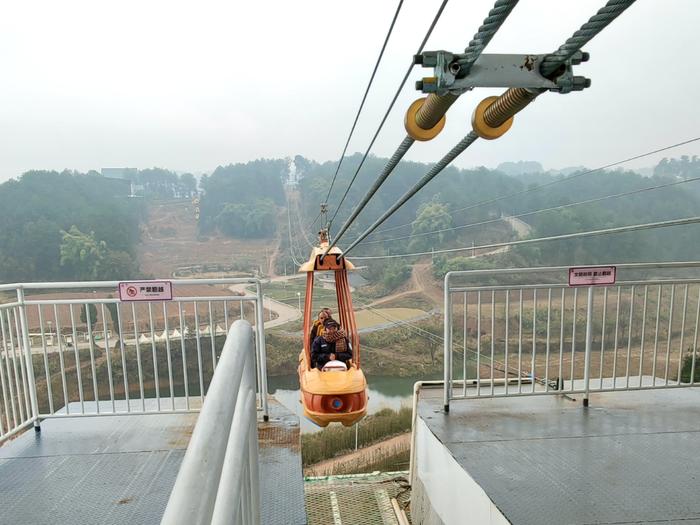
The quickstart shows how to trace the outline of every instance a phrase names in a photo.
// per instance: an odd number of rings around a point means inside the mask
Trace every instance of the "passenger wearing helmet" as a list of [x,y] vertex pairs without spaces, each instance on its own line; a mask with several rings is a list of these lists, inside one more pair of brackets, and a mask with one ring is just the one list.
[[324,324],[324,330],[322,334],[314,339],[311,352],[311,357],[312,365],[320,370],[330,361],[336,360],[344,363],[352,359],[352,349],[349,341],[344,331],[340,329],[339,323],[332,319],[327,319]]

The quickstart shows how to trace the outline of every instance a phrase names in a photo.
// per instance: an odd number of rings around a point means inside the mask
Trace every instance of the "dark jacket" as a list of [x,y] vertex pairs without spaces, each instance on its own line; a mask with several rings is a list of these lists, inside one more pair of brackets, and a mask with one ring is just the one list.
[[321,336],[319,336],[314,339],[312,346],[311,353],[312,366],[321,369],[324,365],[330,361],[330,354],[336,354],[336,360],[345,362],[352,359],[352,349],[349,341],[346,337],[346,351],[342,352],[335,352],[336,342],[329,343]]

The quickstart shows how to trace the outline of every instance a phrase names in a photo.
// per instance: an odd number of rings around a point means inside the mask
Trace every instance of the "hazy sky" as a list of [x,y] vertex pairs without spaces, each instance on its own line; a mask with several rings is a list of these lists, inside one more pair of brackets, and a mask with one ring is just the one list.
[[[3,1],[0,28],[0,181],[32,169],[98,169],[105,166],[162,167],[180,171],[211,171],[219,164],[299,154],[321,161],[338,158],[397,2],[393,0],[315,1],[106,1],[85,0],[30,2]],[[457,160],[457,166],[494,165],[509,160],[539,160],[547,169],[580,164],[595,166],[700,135],[700,3],[696,0],[639,0],[585,48],[592,56],[577,72],[591,78],[594,86],[581,93],[544,95],[517,117],[511,132],[499,140],[478,142]],[[488,47],[488,52],[540,53],[553,51],[603,4],[603,0],[522,0]],[[349,152],[363,151],[439,5],[439,0],[406,0]],[[463,50],[494,0],[451,0],[425,49]],[[463,96],[449,112],[446,128],[434,142],[416,144],[406,158],[434,162],[470,130],[469,119],[476,102],[501,90],[477,90]],[[412,89],[414,81],[429,72],[416,67],[373,152],[388,157],[405,135],[402,122],[405,109],[419,94]],[[700,154],[699,143],[676,150],[672,155]],[[655,157],[630,166],[648,166],[659,160]]]

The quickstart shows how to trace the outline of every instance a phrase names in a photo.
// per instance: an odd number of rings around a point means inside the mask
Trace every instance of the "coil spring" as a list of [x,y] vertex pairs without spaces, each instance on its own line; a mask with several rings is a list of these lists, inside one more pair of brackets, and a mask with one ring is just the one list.
[[530,90],[523,88],[510,88],[505,92],[484,111],[484,121],[491,127],[495,128],[499,127],[518,112],[524,108],[538,96],[539,92]]
[[419,127],[427,130],[433,128],[442,118],[450,107],[457,99],[457,95],[448,94],[443,96],[430,94],[416,114],[416,123]]

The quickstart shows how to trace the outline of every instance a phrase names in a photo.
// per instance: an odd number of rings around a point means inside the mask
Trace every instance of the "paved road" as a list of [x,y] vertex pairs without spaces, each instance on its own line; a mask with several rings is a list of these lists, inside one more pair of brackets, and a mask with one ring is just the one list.
[[[270,321],[264,321],[264,328],[273,328],[301,318],[302,313],[299,309],[284,303],[277,301],[266,296],[263,301],[264,308],[270,310],[276,314],[277,318]],[[236,284],[229,287],[229,290],[238,293],[247,294],[251,293],[247,290],[248,284]],[[281,282],[299,278],[305,276],[293,274],[288,276],[280,276],[272,278],[267,282]]]

